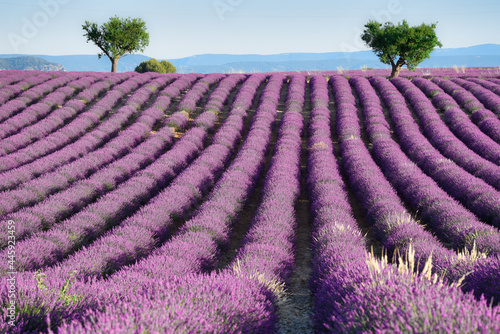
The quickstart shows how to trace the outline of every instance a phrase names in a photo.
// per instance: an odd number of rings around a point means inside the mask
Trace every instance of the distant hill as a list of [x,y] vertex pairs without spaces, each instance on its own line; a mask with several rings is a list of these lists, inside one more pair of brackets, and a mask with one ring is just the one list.
[[[259,72],[298,71],[316,71],[325,70],[373,68],[389,68],[389,66],[381,63],[371,50],[354,52],[306,53],[290,53],[270,55],[257,55],[253,54],[241,55],[219,54],[205,54],[176,59],[166,59],[173,63],[179,73],[204,73],[219,72],[223,73],[242,72],[246,73]],[[500,66],[500,44],[484,44],[475,46],[460,48],[437,49],[431,54],[431,58],[426,60],[418,66],[421,68],[464,66],[469,67],[491,67]],[[98,59],[97,55],[85,55],[51,56],[38,55],[37,57],[62,65],[69,71],[92,71],[105,72],[110,71],[111,63],[107,58]],[[144,55],[129,55],[119,60],[118,67],[119,72],[133,71],[138,64],[151,58]],[[0,55],[0,58],[11,57],[20,55]]]
[[[383,64],[373,52],[368,50],[355,52],[307,53],[293,53],[270,55],[231,55],[223,54],[219,55],[209,54],[169,60],[177,67],[178,72],[197,72],[201,73],[220,72],[226,73],[237,72],[244,72],[248,73],[255,72],[298,71],[318,71],[325,70],[373,68],[390,68],[390,66]],[[470,47],[458,48],[437,49],[432,53],[430,58],[419,64],[420,68],[463,66],[470,67],[491,67],[500,66],[500,45],[494,44],[485,44]]]
[[[111,71],[111,61],[106,57],[98,59],[97,55],[66,55],[58,56],[36,55],[32,56],[43,59],[47,61],[60,64],[68,71],[84,71],[107,72]],[[134,71],[136,66],[140,64],[140,63],[151,58],[143,55],[129,55],[119,60],[118,65],[118,71],[121,72]],[[9,55],[0,55],[0,58],[24,56],[23,55],[13,54]]]
[[41,58],[32,56],[18,56],[20,57],[4,58],[0,58],[0,70],[10,70],[14,69],[21,70],[30,70],[53,71],[65,71],[65,67],[57,63],[53,63]]

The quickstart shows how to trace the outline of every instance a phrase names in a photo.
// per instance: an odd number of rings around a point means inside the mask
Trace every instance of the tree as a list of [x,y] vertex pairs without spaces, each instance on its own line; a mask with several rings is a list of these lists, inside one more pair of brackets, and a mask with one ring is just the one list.
[[176,73],[176,68],[172,63],[165,60],[163,60],[160,62],[165,70],[165,73]]
[[108,57],[112,63],[111,72],[117,72],[117,61],[127,55],[138,51],[143,52],[145,47],[149,45],[149,35],[146,31],[146,27],[145,22],[139,18],[132,19],[130,18],[122,19],[116,16],[109,19],[110,20],[99,27],[96,23],[86,21],[82,27],[85,32],[84,36],[87,37],[87,42],[92,41],[100,48],[102,52],[98,54],[99,59],[104,55]]
[[365,26],[361,39],[370,47],[383,63],[388,64],[392,66],[391,78],[397,77],[402,67],[406,65],[408,69],[414,71],[419,63],[425,59],[430,57],[430,54],[436,46],[442,47],[441,43],[437,38],[435,32],[436,24],[423,24],[411,28],[405,20],[396,26],[392,22],[387,22],[383,25],[376,21],[370,20]]
[[141,73],[147,72],[168,73],[176,73],[176,68],[172,63],[165,60],[163,60],[160,62],[154,58],[141,62],[135,69],[136,72]]

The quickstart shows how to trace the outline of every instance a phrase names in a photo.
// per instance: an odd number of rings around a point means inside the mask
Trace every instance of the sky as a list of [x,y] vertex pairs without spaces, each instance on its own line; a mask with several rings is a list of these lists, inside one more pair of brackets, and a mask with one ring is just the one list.
[[322,53],[327,52],[368,50],[359,37],[366,23],[370,20],[396,23],[406,19],[411,26],[423,23],[437,23],[436,33],[444,48],[457,48],[489,43],[500,44],[500,0],[343,0],[181,0],[142,0],[138,1],[116,0],[0,0],[0,54],[63,55],[86,54],[97,54],[100,50],[91,42],[87,43],[82,26],[87,21],[102,24],[114,16],[135,18],[140,17],[145,21],[150,38],[149,44],[142,54],[159,59],[174,59],[203,54],[270,54],[304,52]]

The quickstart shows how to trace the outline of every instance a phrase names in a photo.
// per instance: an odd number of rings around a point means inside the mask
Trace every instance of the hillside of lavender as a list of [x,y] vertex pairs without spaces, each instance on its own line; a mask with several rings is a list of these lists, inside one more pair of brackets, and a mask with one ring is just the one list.
[[168,74],[126,72],[122,73],[0,70],[0,333],[488,333],[500,333],[500,68],[454,68],[402,70],[400,77],[389,80],[388,69],[315,72]]

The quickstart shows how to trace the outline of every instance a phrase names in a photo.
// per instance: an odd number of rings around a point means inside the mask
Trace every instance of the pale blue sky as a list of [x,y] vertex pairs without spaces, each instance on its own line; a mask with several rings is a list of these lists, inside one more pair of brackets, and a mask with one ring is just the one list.
[[86,20],[102,23],[115,15],[122,17],[140,17],[145,20],[150,37],[150,44],[143,53],[148,56],[163,59],[174,59],[198,54],[217,53],[242,54],[269,54],[299,52],[326,52],[367,50],[359,38],[365,23],[370,20],[399,22],[405,18],[411,25],[437,22],[437,35],[445,48],[463,47],[489,43],[500,44],[500,0],[458,0],[450,1],[428,0],[356,0],[345,1],[327,0],[177,0],[143,0],[139,1],[109,0],[0,0],[0,54],[20,53],[25,54],[65,55],[76,54],[97,54],[99,50],[92,43],[86,43],[81,26]]

